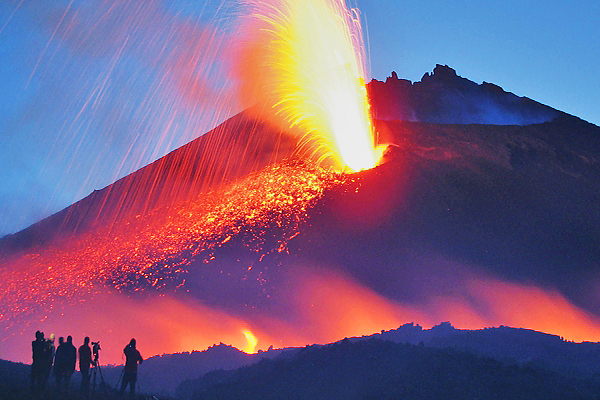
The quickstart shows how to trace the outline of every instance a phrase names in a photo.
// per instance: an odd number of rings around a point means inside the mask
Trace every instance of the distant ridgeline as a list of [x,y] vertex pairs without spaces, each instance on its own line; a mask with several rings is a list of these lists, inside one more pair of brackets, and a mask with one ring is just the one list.
[[231,372],[224,369],[212,371],[197,378],[184,380],[176,391],[179,399],[279,399],[283,398],[306,399],[441,399],[561,399],[596,399],[599,388],[598,360],[600,343],[567,343],[559,337],[529,330],[504,327],[470,331],[454,329],[448,322],[428,330],[409,323],[397,329],[361,338],[346,339],[329,345],[315,345],[297,349],[286,349],[276,357],[267,357],[268,352],[256,355],[264,359]]
[[414,82],[404,79],[399,79],[395,71],[384,82],[373,80],[368,84],[368,91],[376,119],[451,124],[526,125],[547,122],[564,113],[525,97],[521,97],[506,91],[494,84],[485,82],[479,84],[457,75],[454,69],[437,64],[432,74],[425,73],[420,82]]

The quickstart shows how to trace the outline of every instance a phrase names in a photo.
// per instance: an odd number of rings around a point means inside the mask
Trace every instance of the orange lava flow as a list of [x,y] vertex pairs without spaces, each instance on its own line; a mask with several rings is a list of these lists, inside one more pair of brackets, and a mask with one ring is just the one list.
[[48,320],[36,323],[26,339],[21,336],[5,338],[0,347],[0,358],[27,362],[30,356],[30,349],[23,345],[36,329],[59,334],[66,332],[73,335],[77,342],[88,336],[102,339],[104,363],[120,363],[123,346],[134,332],[145,356],[204,349],[215,343],[224,342],[249,352],[267,349],[271,344],[278,348],[336,341],[346,337],[366,335],[392,329],[411,321],[428,328],[443,321],[450,321],[459,329],[475,329],[503,325],[533,329],[562,336],[565,340],[584,341],[600,341],[600,320],[575,307],[559,294],[532,286],[521,285],[488,278],[472,277],[465,280],[465,293],[432,298],[430,302],[415,304],[404,304],[381,295],[341,272],[332,272],[330,268],[320,269],[299,267],[289,271],[289,279],[295,283],[291,291],[293,315],[266,316],[259,313],[249,320],[192,301],[184,296],[155,296],[140,300],[132,299],[123,294],[101,291],[97,296],[97,302],[89,301],[75,304],[63,315],[55,310]]
[[357,171],[374,167],[381,156],[382,150],[376,150],[374,134],[365,84],[366,72],[366,63],[360,18],[356,9],[347,9],[344,0],[247,0],[248,15],[239,35],[243,39],[240,55],[235,67],[241,80],[241,96],[246,106],[254,105],[262,117],[301,137],[301,153],[317,163],[323,163],[349,171]]
[[[475,329],[485,326],[497,326],[502,325],[527,328],[561,336],[566,340],[577,341],[600,341],[600,318],[577,307],[557,291],[543,289],[532,285],[520,284],[491,279],[479,279],[475,278],[468,281],[466,285],[465,298],[437,299],[435,307],[439,313],[450,315],[454,324],[462,328]],[[476,311],[469,303],[467,296],[474,300],[488,312]]]
[[463,293],[432,297],[430,301],[417,304],[405,304],[385,297],[364,286],[343,274],[303,269],[294,272],[297,281],[296,306],[302,316],[303,334],[314,342],[326,343],[352,336],[370,335],[379,331],[393,329],[406,322],[415,322],[427,328],[448,320],[458,329],[480,329],[488,327],[508,326],[529,329],[560,336],[565,340],[580,342],[585,341],[600,341],[600,318],[584,311],[571,303],[559,293],[534,286],[507,282],[488,277],[474,276],[465,279]]
[[325,189],[344,181],[343,176],[303,163],[284,163],[270,166],[233,184],[224,186],[195,200],[157,209],[151,213],[125,220],[111,229],[106,228],[35,250],[0,267],[0,322],[6,323],[27,314],[42,310],[51,310],[57,305],[82,301],[86,295],[96,293],[108,284],[118,290],[142,290],[146,287],[160,288],[179,276],[193,260],[200,258],[207,262],[211,260],[211,249],[219,247],[243,231],[248,229],[255,236],[248,239],[249,246],[259,251],[264,229],[273,226],[284,228],[277,251],[285,251],[287,241],[292,238],[305,218],[307,210],[322,196]]

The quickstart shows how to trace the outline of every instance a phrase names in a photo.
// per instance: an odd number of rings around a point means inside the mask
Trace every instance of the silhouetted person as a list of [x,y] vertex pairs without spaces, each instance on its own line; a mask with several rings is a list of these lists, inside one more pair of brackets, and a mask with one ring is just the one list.
[[90,372],[91,365],[93,365],[92,356],[92,351],[89,345],[90,341],[90,337],[85,337],[83,345],[79,347],[79,368],[82,375],[81,382],[81,391],[86,394],[89,392],[90,380],[91,377]]
[[46,355],[44,354],[47,348],[46,340],[44,338],[44,334],[38,330],[35,335],[36,340],[32,341],[32,364],[30,378],[30,386],[31,390],[37,391],[43,389],[43,379],[44,371],[46,360]]
[[43,362],[42,389],[44,389],[46,385],[51,372],[55,354],[54,338],[54,334],[51,334],[49,338],[45,340],[45,346],[43,354],[44,354]]
[[66,365],[66,346],[63,337],[59,337],[59,344],[56,351],[54,359],[54,366],[53,370],[56,380],[56,388],[59,393],[62,388],[62,382],[65,375]]
[[136,339],[131,339],[130,343],[124,349],[124,353],[126,357],[126,361],[122,380],[120,393],[123,394],[128,383],[130,387],[130,394],[132,398],[135,396],[135,391],[137,380],[137,373],[138,363],[140,364],[144,361],[140,353],[136,348]]
[[65,344],[66,348],[66,366],[64,371],[65,389],[68,390],[71,378],[75,371],[77,355],[77,348],[73,345],[73,341],[72,336],[69,335]]

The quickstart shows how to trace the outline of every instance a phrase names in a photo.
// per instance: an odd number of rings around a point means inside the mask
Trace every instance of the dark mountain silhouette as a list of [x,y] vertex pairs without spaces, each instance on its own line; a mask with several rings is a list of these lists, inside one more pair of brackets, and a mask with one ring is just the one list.
[[[20,394],[21,398],[25,398],[23,395],[29,388],[30,370],[32,366],[19,363],[15,363],[3,360],[0,360],[0,397],[4,394],[12,392]],[[18,396],[13,398],[19,398]]]
[[581,343],[569,342],[558,336],[521,328],[514,328],[505,326],[475,330],[467,330],[455,329],[450,323],[446,322],[429,329],[425,329],[413,323],[403,325],[397,329],[383,332],[368,337],[400,343],[418,344],[423,343],[428,346],[442,348],[451,348],[506,362],[510,362],[522,365],[534,365],[564,375],[582,377],[591,377],[600,373],[600,343],[585,342]]
[[218,371],[207,374],[200,379],[182,383],[178,390],[178,397],[193,399],[220,399],[225,398],[248,399],[378,399],[386,398],[427,399],[595,399],[598,386],[598,379],[583,380],[558,374],[530,365],[520,366],[448,348],[443,349],[371,339],[355,342],[347,340],[324,346],[307,346],[291,356],[267,360],[233,371]]
[[437,64],[432,74],[426,73],[418,83],[398,78],[395,71],[384,82],[373,80],[368,85],[369,94],[376,118],[383,120],[396,120],[450,124],[486,124],[509,125],[513,124],[522,125],[547,122],[563,113],[525,97],[519,97],[512,93],[506,92],[499,86],[485,82],[479,85],[457,75],[455,70],[447,66]]
[[[394,367],[385,364],[365,365],[364,360],[378,360],[380,356],[372,353],[380,350],[373,340],[425,347],[429,350],[406,347],[395,348],[400,352],[415,352],[411,361],[418,365],[431,362],[430,357],[437,360],[441,369],[463,368],[462,363],[474,363],[473,370],[465,373],[475,374],[476,365],[493,368],[485,372],[496,377],[463,376],[463,387],[450,389],[454,383],[451,376],[428,376],[425,370],[416,373],[420,377],[406,376],[402,377],[410,383],[414,378],[423,386],[407,398],[440,398],[441,394],[428,396],[424,391],[447,390],[462,390],[466,397],[456,394],[447,398],[503,398],[494,385],[486,388],[487,394],[478,393],[479,388],[470,386],[474,380],[484,379],[488,385],[496,379],[510,387],[512,378],[518,387],[514,393],[505,393],[506,398],[527,398],[532,391],[539,391],[538,399],[555,396],[545,390],[554,385],[545,379],[555,380],[570,390],[585,382],[581,398],[596,398],[592,390],[600,384],[600,343],[577,343],[569,342],[557,336],[520,328],[503,327],[474,330],[456,329],[447,321],[428,330],[410,322],[396,329],[358,338],[346,339],[350,344],[369,340],[371,344],[362,349],[364,353],[355,360],[349,355],[342,356],[339,368],[334,368],[339,359],[334,360],[326,373],[321,370],[309,378],[305,376],[312,367],[317,369],[330,361],[330,355],[323,353],[310,362],[297,360],[305,349],[293,348],[258,353],[248,365],[267,359],[275,361],[248,373],[248,369],[227,372],[228,368],[206,374],[198,374],[200,378],[188,380],[179,387],[177,396],[187,398],[199,390],[207,390],[201,395],[209,398],[218,393],[226,398],[237,397],[235,389],[221,387],[230,385],[232,379],[239,386],[240,376],[252,376],[247,383],[268,387],[256,390],[249,389],[247,398],[270,398],[268,390],[278,394],[288,389],[299,394],[282,397],[287,398],[310,398],[314,393],[307,393],[310,379],[321,382],[322,386],[314,389],[319,393],[340,393],[341,398],[354,398],[344,390],[350,390],[355,397],[382,398],[393,395],[385,390],[396,390],[385,386],[391,383],[398,369],[411,369],[407,360],[387,360],[399,364]],[[362,388],[350,387],[342,390],[337,385],[345,385],[349,379],[346,375],[360,376]],[[535,385],[549,386],[543,389],[518,386],[535,376],[539,378]],[[301,374],[297,377],[291,371],[278,378],[276,371],[290,369]],[[346,364],[355,364],[356,370],[350,372],[351,367]],[[435,388],[429,387],[437,380],[439,387]],[[368,377],[374,373],[376,384]],[[183,366],[189,361],[180,357]],[[325,395],[318,398],[338,398]],[[296,362],[301,365],[292,366],[288,365]],[[328,387],[327,381],[335,381]],[[433,348],[442,350],[437,354]],[[513,371],[504,377],[506,371]],[[322,373],[326,377],[316,377]],[[280,378],[282,382],[275,383]]]

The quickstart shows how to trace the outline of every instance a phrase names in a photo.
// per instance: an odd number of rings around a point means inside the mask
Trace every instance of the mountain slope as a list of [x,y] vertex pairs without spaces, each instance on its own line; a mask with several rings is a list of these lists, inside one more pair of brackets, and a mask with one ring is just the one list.
[[[27,326],[18,309],[25,307],[33,321],[69,321],[74,328],[69,334],[83,336],[79,313],[89,309],[81,300],[98,288],[116,288],[106,298],[130,305],[131,316],[151,300],[171,299],[208,308],[243,325],[250,324],[265,336],[259,346],[322,343],[390,328],[411,320],[430,326],[447,319],[463,327],[510,325],[554,333],[572,340],[598,340],[600,299],[597,295],[600,225],[600,127],[561,113],[549,122],[527,125],[440,124],[379,119],[376,124],[382,142],[393,144],[382,166],[350,176],[341,184],[327,187],[298,213],[273,211],[257,224],[240,217],[212,236],[185,236],[186,253],[173,251],[166,258],[152,252],[162,244],[150,241],[147,259],[125,254],[112,276],[100,275],[106,268],[85,258],[102,244],[103,254],[114,255],[112,237],[90,235],[92,246],[83,246],[72,264],[92,276],[63,287],[60,283],[71,277],[48,272],[55,261],[51,248],[28,277],[29,258],[23,257],[19,270],[2,258],[5,277],[22,276],[22,289],[7,278],[4,286],[12,295],[1,306],[13,313],[5,349],[20,349],[20,359],[30,356],[18,344]],[[137,256],[135,239],[142,227],[149,237],[163,226],[132,223],[122,215],[141,213],[155,205],[187,198],[293,153],[294,145],[268,127],[240,114],[212,132],[31,228],[2,240],[6,249],[24,248],[49,240],[55,234],[86,231],[99,220],[107,224],[118,222],[128,226],[118,243]],[[158,346],[154,332],[180,346],[178,331],[163,323],[148,331],[146,322],[139,319],[126,328],[135,331],[140,342]],[[226,203],[220,215],[188,213],[182,228],[200,219],[218,221],[246,204]],[[288,188],[277,186],[269,193],[245,191],[240,198],[259,204]],[[213,141],[234,144],[241,152],[214,152]],[[175,269],[177,280],[156,280]],[[145,216],[158,224],[162,210]],[[153,353],[190,350],[173,346],[169,350],[153,349]],[[28,298],[31,278],[40,284]],[[177,321],[195,333],[187,318]],[[115,317],[104,310],[93,310],[106,318]],[[168,229],[162,237],[178,237]],[[241,335],[242,326],[234,325],[236,334]],[[284,227],[282,215],[292,222]],[[157,314],[147,310],[151,320]]]
[[181,200],[193,198],[201,192],[205,192],[224,182],[229,182],[290,156],[294,152],[295,144],[289,137],[242,113],[231,118],[209,132],[135,172],[100,190],[95,191],[87,197],[59,212],[15,234],[0,238],[0,256],[41,244],[60,236],[66,236],[87,231],[99,222],[103,224],[110,224],[132,215],[148,212],[158,205],[163,206]]

